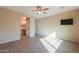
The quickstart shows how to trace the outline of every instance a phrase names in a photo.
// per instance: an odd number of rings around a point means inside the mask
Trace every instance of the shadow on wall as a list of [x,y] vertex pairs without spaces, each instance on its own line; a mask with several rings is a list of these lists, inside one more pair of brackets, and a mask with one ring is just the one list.
[[41,39],[40,40],[44,46],[48,51],[50,53],[54,53],[56,51],[63,41],[57,38],[56,36],[56,32],[53,32],[53,33]]

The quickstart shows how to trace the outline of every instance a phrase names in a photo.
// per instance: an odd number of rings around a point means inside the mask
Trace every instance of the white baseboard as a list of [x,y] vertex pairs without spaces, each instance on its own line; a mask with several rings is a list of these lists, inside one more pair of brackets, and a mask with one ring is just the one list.
[[19,40],[21,39],[19,38],[17,39],[15,39],[6,41],[0,42],[0,44],[1,44],[14,41]]

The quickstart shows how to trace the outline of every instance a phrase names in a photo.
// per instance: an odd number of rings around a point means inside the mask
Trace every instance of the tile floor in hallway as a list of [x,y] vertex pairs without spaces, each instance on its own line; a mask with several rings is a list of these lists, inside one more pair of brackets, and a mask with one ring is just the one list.
[[[40,35],[37,36],[32,38],[27,38],[24,35],[21,40],[13,41],[13,42],[7,42],[7,43],[0,44],[0,53],[52,53],[53,52],[53,53],[78,53],[79,52],[79,43],[76,43],[76,42],[71,42],[71,41],[62,40],[61,44],[58,46],[59,43],[58,42],[60,42],[60,41],[55,41],[55,39],[54,39],[51,41],[52,43],[50,43],[50,41],[47,40],[44,40],[45,38],[43,36],[40,36]],[[41,41],[41,39],[43,40]],[[42,42],[42,41],[44,41]],[[44,38],[44,39],[43,38]],[[60,39],[59,40],[60,40]],[[48,42],[47,41],[48,41]]]

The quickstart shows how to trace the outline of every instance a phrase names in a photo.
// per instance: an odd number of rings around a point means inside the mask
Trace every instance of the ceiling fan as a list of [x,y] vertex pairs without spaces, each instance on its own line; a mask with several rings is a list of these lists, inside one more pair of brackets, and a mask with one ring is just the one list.
[[44,8],[41,6],[36,6],[32,11],[38,14],[43,14],[47,13],[48,9],[49,8]]

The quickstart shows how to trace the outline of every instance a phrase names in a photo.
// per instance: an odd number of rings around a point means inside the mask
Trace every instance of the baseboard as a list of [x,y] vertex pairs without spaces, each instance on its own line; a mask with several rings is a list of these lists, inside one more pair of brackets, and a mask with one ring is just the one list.
[[66,38],[68,39],[65,38],[61,38],[57,37],[60,38],[58,39],[65,40],[73,42],[79,43],[79,40],[71,39]]
[[18,40],[20,40],[20,38],[17,39],[11,40],[10,40],[2,42],[0,42],[0,44],[6,43]]

